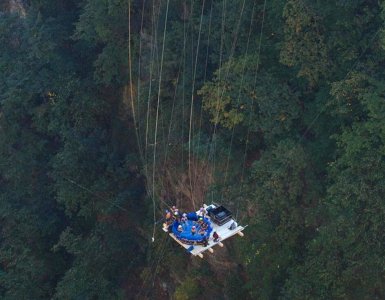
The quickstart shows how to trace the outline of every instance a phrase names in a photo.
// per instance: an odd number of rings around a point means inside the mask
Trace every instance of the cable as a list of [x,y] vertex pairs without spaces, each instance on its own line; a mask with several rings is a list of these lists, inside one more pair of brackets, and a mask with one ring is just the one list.
[[[140,115],[140,111],[141,85],[141,73],[142,63],[141,65],[142,59],[142,38],[144,19],[144,13],[146,0],[143,0],[142,6],[141,17],[141,21],[139,37],[139,47],[138,62],[137,91],[137,96],[138,118],[138,120]],[[140,141],[140,142],[142,146],[141,134],[140,134],[139,134]],[[139,122],[138,127],[139,133],[140,133],[140,123]],[[144,152],[143,155],[144,157]]]
[[[149,280],[151,275],[152,270],[156,261],[156,259],[162,251],[162,250],[165,246],[166,242],[164,241],[169,240],[168,236],[165,234],[162,241],[161,240],[161,245],[160,249],[158,248],[156,248],[160,250],[156,251],[152,259],[151,260],[151,255],[149,259],[150,261],[150,263],[149,272],[147,272],[140,289],[138,290],[140,291],[138,297],[142,295],[142,292],[146,290],[144,288]],[[140,297],[139,299],[141,299]],[[159,253],[156,253],[157,252]]]
[[156,277],[159,267],[161,260],[164,256],[164,254],[167,248],[166,247],[169,243],[171,239],[169,238],[167,238],[166,242],[163,242],[162,244],[162,248],[160,252],[160,255],[158,256],[158,260],[155,266],[155,269],[153,273],[152,285],[152,289],[148,289],[145,295],[146,297],[147,295],[154,287]]
[[[213,1],[211,1],[210,9],[209,22],[208,32],[207,47],[206,51],[205,68],[203,82],[203,86],[206,82],[207,72],[209,53],[210,40],[211,32],[212,15],[213,7]],[[200,108],[198,132],[198,142],[197,149],[200,149],[201,143],[201,132],[203,116],[203,103],[201,102]],[[200,204],[200,206],[203,206],[203,199],[202,197]],[[194,184],[196,185],[196,181]]]
[[[140,141],[137,125],[135,109],[132,82],[132,69],[131,48],[131,0],[129,0],[128,13],[128,25],[129,29],[128,36],[128,41],[129,45],[128,50],[128,56],[129,72],[130,96],[130,100],[133,119],[134,126],[135,130],[135,134],[137,142],[138,147],[139,155],[142,156],[141,142]],[[143,162],[143,157],[141,157],[141,158]]]
[[[243,60],[242,70],[241,74],[241,83],[239,88],[238,93],[236,104],[238,108],[241,96],[241,91],[243,87],[244,81],[245,73],[247,58],[249,47],[252,28],[255,10],[255,1],[252,8],[252,10],[251,19],[249,29],[247,42],[246,47],[245,56]],[[224,184],[226,187],[228,172],[231,153],[234,137],[235,129],[236,125],[234,125],[232,129],[231,140],[227,157],[226,167],[224,179]]]
[[[218,70],[219,70],[218,78],[218,82],[222,81],[221,80],[222,65],[222,61],[224,38],[224,33],[226,10],[226,0],[223,1],[222,12],[221,35],[220,55],[219,64]],[[212,152],[215,153],[216,144],[216,140],[214,143],[214,140],[216,132],[217,123],[217,119],[215,117],[215,122],[212,135],[211,141],[211,145],[209,151],[212,149]],[[217,107],[216,105],[218,111],[217,116],[219,113],[219,108],[218,108],[220,92],[220,88],[218,85],[217,93],[218,99],[217,103]],[[215,177],[215,167],[216,163],[215,156],[214,154],[213,163],[213,171]]]
[[[129,0],[128,13],[129,33],[128,31],[129,41],[128,53],[129,59],[129,77],[131,105],[132,112],[135,130],[135,134],[137,139],[138,147],[139,154],[143,163],[145,162],[144,159],[141,147],[138,131],[136,119],[136,116],[134,104],[134,100],[132,82],[132,70],[131,49],[131,0]],[[153,227],[152,242],[154,242],[155,231],[156,223],[155,202],[154,195],[150,198],[152,198],[153,204]],[[142,21],[143,19],[143,11],[142,13]]]
[[[254,79],[254,90],[255,92],[257,82],[257,78],[259,69],[260,56],[262,40],[264,25],[265,19],[266,5],[267,1],[265,0],[264,3],[263,7],[263,11],[261,27],[259,38],[258,50],[257,61],[256,71]],[[250,114],[248,125],[248,128],[246,136],[246,142],[243,159],[242,170],[241,175],[240,194],[242,194],[243,188],[244,177],[244,173],[245,169],[247,152],[249,140],[251,123],[252,119],[252,114]],[[254,108],[254,96],[252,99],[251,108],[251,112]],[[237,206],[236,215],[236,220],[238,216],[239,205]]]
[[[155,126],[154,141],[153,162],[152,186],[152,192],[153,198],[152,196],[154,211],[154,220],[156,220],[155,213],[155,201],[154,197],[155,193],[155,173],[156,161],[157,139],[157,134],[158,126],[159,114],[160,98],[161,88],[162,76],[163,64],[164,56],[165,40],[167,27],[167,23],[169,6],[169,0],[167,0],[166,9],[166,13],[164,26],[163,39],[161,58],[160,70],[159,77],[159,82],[158,93],[157,102],[156,115]],[[155,226],[154,225],[152,240],[154,241],[155,230]]]
[[179,67],[177,75],[177,77],[175,85],[175,89],[174,93],[172,106],[170,119],[167,136],[166,145],[164,162],[163,167],[165,169],[168,156],[168,146],[170,141],[171,131],[175,106],[176,99],[179,82],[181,72],[182,68],[183,57],[182,55],[179,63]]
[[199,52],[199,49],[201,33],[203,17],[203,13],[205,4],[205,0],[203,0],[201,11],[198,37],[197,48],[196,46],[195,64],[193,74],[192,88],[191,93],[191,100],[190,115],[189,130],[188,151],[188,159],[189,161],[188,166],[189,178],[191,194],[191,198],[194,209],[195,211],[196,209],[194,198],[194,191],[192,186],[192,182],[191,163],[192,165],[191,156],[191,148],[192,126],[192,120],[193,116],[194,100],[195,84],[196,74],[197,64]]
[[[216,149],[216,140],[215,136],[219,122],[218,123],[219,111],[219,102],[221,98],[222,98],[224,94],[224,90],[220,91],[220,83],[217,90],[217,95],[218,97],[216,107],[216,114],[214,118],[215,122],[211,140],[211,146],[208,152],[212,151],[215,155]],[[241,21],[243,17],[244,10],[245,4],[245,0],[244,0],[242,4],[240,15],[235,32],[235,34],[230,51],[229,62],[231,61],[233,57],[235,50],[236,43],[237,43],[240,26]],[[220,62],[218,80],[219,84],[221,81],[221,73],[222,65],[221,67],[222,47],[222,41],[221,43],[221,47]],[[221,41],[223,40],[224,30],[224,22],[225,16],[224,12],[222,16],[223,21],[222,24],[221,36]],[[224,79],[226,80],[228,77],[230,69],[230,62],[227,67],[225,71],[225,75]],[[215,174],[216,164],[216,158],[214,154],[213,159],[213,171]],[[224,1],[223,8],[225,10],[226,1]]]
[[[145,141],[145,169],[147,180],[149,179],[148,164],[148,159],[147,161],[148,153],[148,147],[149,143],[148,139],[149,135],[149,122],[151,94],[152,89],[153,73],[154,66],[155,48],[155,42],[157,34],[157,32],[155,24],[155,4],[153,4],[152,9],[152,23],[151,46],[152,44],[151,51],[151,56],[149,85],[147,103],[146,120]],[[148,191],[150,190],[148,187]]]

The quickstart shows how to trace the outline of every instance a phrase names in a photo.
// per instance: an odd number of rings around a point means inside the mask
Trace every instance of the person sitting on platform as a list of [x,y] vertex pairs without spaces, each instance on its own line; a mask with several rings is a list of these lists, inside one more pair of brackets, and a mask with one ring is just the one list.
[[174,216],[173,216],[175,220],[177,220],[179,223],[181,219],[181,217],[179,213],[178,209],[175,209],[174,212]]
[[196,227],[194,226],[192,226],[191,229],[191,234],[194,235],[195,235],[196,231]]
[[182,233],[183,232],[183,228],[182,225],[179,225],[177,229],[179,233]]
[[206,213],[205,209],[202,207],[201,207],[199,211],[198,210],[197,214],[199,217],[204,217]]
[[184,223],[187,221],[187,214],[185,213],[184,212],[181,218],[181,222]]
[[208,224],[205,222],[204,221],[201,225],[201,227],[203,230],[207,230],[208,228]]
[[220,237],[219,236],[216,231],[214,231],[213,236],[213,238],[214,242],[218,242]]
[[168,210],[164,211],[166,212],[165,218],[166,222],[166,224],[169,224],[171,222],[172,216],[170,211]]

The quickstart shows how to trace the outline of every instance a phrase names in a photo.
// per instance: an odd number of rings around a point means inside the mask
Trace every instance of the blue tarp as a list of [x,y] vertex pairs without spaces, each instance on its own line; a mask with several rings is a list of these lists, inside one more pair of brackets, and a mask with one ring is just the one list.
[[[206,230],[205,230],[203,236],[200,232],[201,230],[201,226],[195,221],[198,219],[197,217],[195,212],[195,218],[189,218],[190,213],[189,215],[188,213],[188,219],[186,222],[182,222],[174,221],[173,225],[172,226],[172,231],[175,236],[180,240],[185,243],[203,242],[209,238],[211,233],[213,229],[212,230],[211,222],[206,218],[203,219],[204,223],[208,225]],[[196,233],[194,234],[193,235],[191,231],[193,225],[194,226],[196,227]],[[182,233],[177,230],[179,225],[181,225],[183,229]]]
[[188,220],[197,221],[198,219],[198,217],[196,212],[189,212],[191,213],[187,213],[187,218]]

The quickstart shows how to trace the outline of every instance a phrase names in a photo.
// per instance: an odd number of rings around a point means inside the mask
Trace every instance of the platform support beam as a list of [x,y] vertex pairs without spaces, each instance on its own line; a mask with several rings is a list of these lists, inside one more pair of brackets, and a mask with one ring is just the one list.
[[199,253],[196,255],[203,259],[203,254],[201,253]]
[[210,248],[207,250],[211,253],[213,253],[215,251],[211,248]]
[[242,237],[244,236],[243,232],[240,231],[236,233],[238,234],[238,235]]

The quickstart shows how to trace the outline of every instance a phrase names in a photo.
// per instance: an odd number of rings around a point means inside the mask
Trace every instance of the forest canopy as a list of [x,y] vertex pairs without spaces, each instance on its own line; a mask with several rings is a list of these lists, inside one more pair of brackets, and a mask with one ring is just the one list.
[[[0,299],[240,299],[385,299],[385,69],[385,3],[372,0],[329,1],[295,0],[8,0],[0,5]],[[233,212],[238,222],[248,226],[244,238],[233,238],[203,260],[190,256],[160,230],[165,209],[173,205],[191,211],[211,202],[223,204]]]

